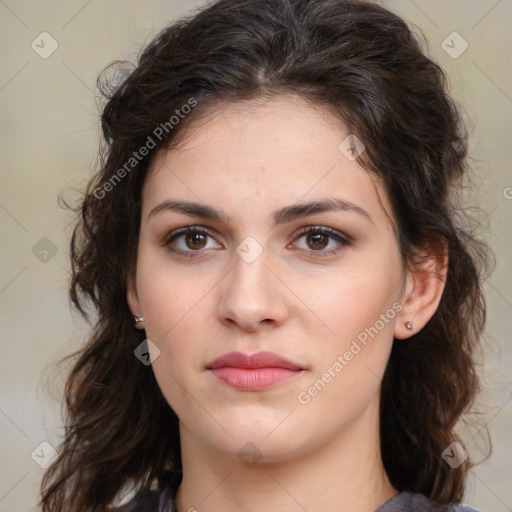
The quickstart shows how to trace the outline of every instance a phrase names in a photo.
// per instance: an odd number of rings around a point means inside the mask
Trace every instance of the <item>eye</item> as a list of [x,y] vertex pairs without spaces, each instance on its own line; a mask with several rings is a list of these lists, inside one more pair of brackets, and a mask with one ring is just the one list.
[[347,238],[337,231],[324,227],[307,227],[297,234],[299,243],[295,243],[295,247],[313,253],[318,253],[318,256],[332,255],[337,252],[343,247],[349,245]]
[[197,226],[188,226],[171,232],[165,239],[162,245],[167,246],[173,251],[185,253],[198,252],[209,249],[218,249],[223,247],[216,242],[208,231],[204,228]]

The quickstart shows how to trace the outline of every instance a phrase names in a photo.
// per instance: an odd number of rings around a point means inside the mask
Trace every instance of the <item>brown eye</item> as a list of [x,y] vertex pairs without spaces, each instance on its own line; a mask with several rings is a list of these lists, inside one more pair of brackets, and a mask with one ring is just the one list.
[[203,254],[213,249],[223,249],[222,245],[216,242],[215,238],[206,230],[202,227],[198,226],[187,226],[186,228],[182,228],[174,231],[164,238],[162,245],[168,247],[172,252],[176,254],[192,256],[196,253],[199,254]]
[[204,248],[207,242],[207,235],[200,233],[187,233],[185,236],[185,241],[186,245],[189,249],[196,250]]
[[306,242],[311,249],[316,250],[321,250],[328,246],[329,240],[329,236],[323,233],[315,232],[308,233],[306,238]]
[[338,231],[332,229],[327,227],[320,226],[318,227],[308,227],[299,232],[294,247],[308,252],[310,256],[315,257],[331,256],[335,254],[344,247],[350,245],[349,240]]

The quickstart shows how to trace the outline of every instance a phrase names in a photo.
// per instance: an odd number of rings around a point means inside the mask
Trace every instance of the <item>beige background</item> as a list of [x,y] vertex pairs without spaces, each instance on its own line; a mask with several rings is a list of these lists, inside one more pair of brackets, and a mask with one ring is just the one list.
[[[49,365],[78,347],[86,331],[84,323],[70,313],[66,298],[70,215],[57,206],[58,193],[71,187],[81,188],[94,168],[99,133],[94,85],[99,70],[116,58],[134,59],[140,49],[162,27],[197,4],[175,0],[35,1],[0,0],[1,65],[0,72],[1,148],[0,230],[2,239],[0,275],[0,293],[2,345],[0,407],[0,512],[34,512],[42,470],[30,456],[43,461],[49,446],[40,447],[41,441],[56,446],[59,439],[59,406],[49,396],[44,384],[49,375],[54,375],[52,388],[58,392],[60,381]],[[384,3],[425,32],[434,57],[449,72],[454,96],[463,103],[472,131],[472,154],[477,185],[470,199],[484,208],[481,227],[497,255],[497,267],[487,286],[489,308],[486,353],[487,368],[486,411],[482,418],[493,436],[494,452],[491,458],[477,469],[470,480],[465,501],[488,512],[512,511],[511,373],[512,361],[512,275],[510,271],[512,206],[511,141],[512,126],[511,43],[512,0],[389,0]],[[45,30],[58,42],[58,49],[46,59],[41,58],[30,45]],[[454,59],[440,45],[455,30],[469,44],[466,51]],[[452,35],[446,42],[456,51],[463,42]]]

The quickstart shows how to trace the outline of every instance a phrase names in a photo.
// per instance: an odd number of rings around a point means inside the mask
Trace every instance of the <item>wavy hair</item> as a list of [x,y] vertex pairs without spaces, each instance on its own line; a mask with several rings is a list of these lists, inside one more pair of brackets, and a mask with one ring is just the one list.
[[402,19],[376,3],[359,0],[219,0],[169,25],[142,52],[134,69],[112,88],[99,80],[106,102],[101,115],[103,138],[99,170],[90,181],[76,211],[78,215],[70,246],[72,270],[70,301],[92,324],[85,345],[77,354],[65,388],[66,432],[56,460],[44,475],[41,490],[43,512],[104,512],[127,486],[142,492],[158,482],[167,482],[182,470],[177,417],[162,395],[152,371],[133,356],[134,349],[144,340],[143,332],[136,330],[126,301],[127,279],[134,274],[140,224],[140,192],[150,162],[159,149],[171,146],[199,114],[226,101],[239,101],[291,93],[331,109],[365,145],[366,150],[359,160],[366,169],[382,179],[393,207],[397,236],[404,264],[415,267],[417,254],[447,246],[449,257],[447,279],[439,308],[425,327],[406,341],[395,341],[382,384],[380,422],[382,459],[390,481],[398,489],[419,492],[441,503],[461,501],[470,460],[452,469],[440,455],[453,440],[463,444],[454,431],[458,421],[472,407],[479,389],[476,355],[486,316],[481,277],[488,257],[486,244],[475,238],[469,220],[459,204],[458,193],[467,174],[467,134],[459,110],[449,95],[446,77]]

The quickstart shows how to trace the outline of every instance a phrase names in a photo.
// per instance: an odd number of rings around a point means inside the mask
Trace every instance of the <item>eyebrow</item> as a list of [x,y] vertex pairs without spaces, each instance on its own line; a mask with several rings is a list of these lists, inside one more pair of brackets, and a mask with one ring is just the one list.
[[[355,204],[338,198],[327,198],[329,199],[320,200],[304,203],[300,203],[284,207],[278,210],[274,211],[271,215],[274,225],[282,224],[290,221],[320,213],[340,211],[350,212],[360,215],[373,224],[373,220],[367,211]],[[229,225],[229,218],[220,210],[210,206],[195,202],[166,200],[153,208],[148,215],[148,219],[163,211],[173,211],[187,215],[220,222]]]

